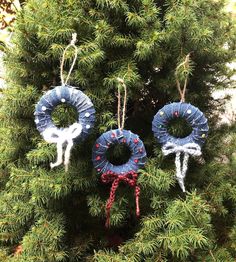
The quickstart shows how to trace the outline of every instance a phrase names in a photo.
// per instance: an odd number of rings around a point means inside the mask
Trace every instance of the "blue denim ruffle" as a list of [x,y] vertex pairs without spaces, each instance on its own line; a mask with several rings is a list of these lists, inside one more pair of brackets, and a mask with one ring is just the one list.
[[[117,130],[112,130],[104,133],[97,139],[93,148],[92,159],[95,169],[100,173],[105,173],[111,171],[116,174],[120,175],[125,174],[131,171],[136,171],[144,166],[146,161],[146,151],[143,143],[140,139],[138,135],[132,133],[131,131],[116,129]],[[114,165],[107,160],[106,156],[106,152],[108,148],[112,145],[116,144],[120,144],[122,143],[126,144],[129,148],[131,152],[131,156],[128,162],[122,165]]]
[[73,87],[69,86],[58,86],[53,89],[49,91],[44,95],[41,98],[36,106],[35,114],[34,112],[36,126],[39,132],[42,133],[48,128],[56,128],[53,122],[51,116],[52,112],[56,106],[62,103],[66,103],[76,108],[78,113],[78,117],[77,121],[82,125],[83,129],[81,134],[78,140],[84,140],[90,132],[94,125],[95,119],[95,110],[93,104],[89,98],[81,91]]
[[[208,126],[208,122],[206,118],[202,112],[196,107],[188,103],[180,102],[176,102],[169,104],[160,109],[154,117],[152,124],[152,130],[159,143],[162,145],[166,144],[168,142],[173,143],[180,146],[184,145],[188,143],[195,143],[201,146],[203,145],[207,136],[209,128]],[[170,120],[177,117],[181,117],[185,119],[192,127],[192,133],[188,136],[184,138],[177,138],[170,135],[167,131],[167,126]]]

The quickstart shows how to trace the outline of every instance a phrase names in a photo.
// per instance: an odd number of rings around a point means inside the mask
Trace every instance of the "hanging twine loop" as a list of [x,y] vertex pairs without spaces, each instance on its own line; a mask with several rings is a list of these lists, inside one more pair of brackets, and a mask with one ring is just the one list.
[[[186,56],[184,61],[178,65],[175,71],[175,75],[177,88],[179,92],[180,96],[180,102],[185,102],[185,95],[188,81],[189,71],[188,71],[190,68],[190,58],[191,52]],[[184,71],[187,71],[186,78],[185,76],[184,85],[182,89],[180,83],[180,82],[177,75],[178,74],[178,70],[182,67],[184,68]]]
[[[119,82],[120,86],[118,86],[118,101],[117,114],[117,118],[118,128],[121,130],[125,129],[124,128],[125,121],[126,115],[127,97],[127,87],[125,83],[124,79],[117,77],[117,81]],[[124,91],[124,94],[123,107],[121,111],[121,92],[120,87],[123,87]]]
[[[67,85],[67,83],[70,77],[72,71],[75,65],[75,63],[77,59],[78,53],[78,49],[75,44],[75,43],[77,40],[77,34],[75,33],[72,34],[72,39],[69,45],[64,49],[60,66],[60,72],[61,84],[63,85]],[[63,73],[64,67],[65,57],[67,50],[71,47],[73,47],[75,51],[74,54],[74,58],[69,71],[67,77],[65,81],[64,80]]]
[[132,187],[135,187],[135,192],[136,212],[136,216],[139,217],[140,215],[139,200],[140,192],[140,188],[137,184],[137,179],[138,175],[135,171],[131,171],[125,174],[119,175],[116,174],[110,171],[106,173],[102,174],[101,178],[103,183],[108,183],[112,182],[112,185],[109,198],[106,204],[106,227],[109,228],[110,226],[110,211],[112,207],[115,200],[115,194],[120,182],[122,182],[122,181]]

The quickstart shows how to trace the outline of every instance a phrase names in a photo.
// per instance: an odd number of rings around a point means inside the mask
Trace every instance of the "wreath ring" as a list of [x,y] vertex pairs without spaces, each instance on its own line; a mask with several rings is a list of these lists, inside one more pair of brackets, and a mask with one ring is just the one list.
[[[36,126],[39,132],[44,136],[45,131],[50,128],[51,128],[57,131],[62,131],[66,129],[56,127],[52,120],[51,114],[57,105],[61,104],[66,103],[76,108],[78,115],[77,124],[79,124],[83,127],[79,137],[82,141],[85,139],[94,125],[95,119],[95,110],[93,104],[89,98],[82,91],[78,90],[74,87],[63,85],[65,86],[58,86],[51,90],[45,93],[41,98],[36,106],[35,114],[35,120]],[[75,140],[79,139],[76,136]]]
[[[115,129],[117,130],[111,130],[104,133],[97,139],[93,148],[93,152],[92,159],[95,169],[100,173],[111,173],[119,175],[124,175],[129,173],[138,171],[139,168],[143,167],[146,161],[146,151],[144,145],[142,141],[138,135],[132,133],[131,131],[125,130]],[[106,153],[108,149],[111,146],[117,144],[123,144],[127,145],[131,152],[131,156],[129,160],[125,164],[119,165],[114,165],[107,160]]]
[[[204,143],[206,139],[208,132],[209,128],[208,126],[208,122],[204,114],[196,107],[188,103],[180,102],[173,102],[175,103],[168,104],[161,108],[154,117],[152,124],[152,130],[154,133],[154,135],[162,146],[168,143],[177,145],[178,146],[182,146],[188,144],[196,144],[201,147]],[[192,128],[192,132],[187,137],[181,138],[177,138],[169,134],[167,130],[168,125],[170,120],[180,117],[183,118],[190,124]]]

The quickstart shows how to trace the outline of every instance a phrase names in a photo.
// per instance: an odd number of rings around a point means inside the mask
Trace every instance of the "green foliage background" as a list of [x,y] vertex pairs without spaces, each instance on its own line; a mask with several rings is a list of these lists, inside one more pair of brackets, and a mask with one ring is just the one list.
[[[234,74],[225,64],[232,61],[235,50],[235,27],[231,17],[224,10],[224,1],[192,0],[110,0],[29,0],[18,14],[14,30],[13,47],[6,49],[7,87],[1,100],[0,111],[0,188],[0,260],[9,262],[102,261],[236,261],[236,160],[235,151],[236,141],[235,126],[218,128],[216,122],[220,104],[212,100],[210,93],[213,89],[228,87],[231,83],[230,77]],[[78,37],[79,56],[70,81],[70,85],[77,86],[91,98],[96,108],[97,123],[93,133],[85,142],[73,148],[70,170],[65,174],[63,167],[50,171],[48,164],[56,158],[56,147],[45,143],[35,128],[33,114],[35,105],[44,92],[60,84],[59,69],[61,54],[75,31]],[[128,87],[128,97],[126,128],[139,135],[145,144],[149,159],[145,169],[140,172],[139,183],[141,187],[141,220],[135,217],[133,190],[124,184],[119,187],[115,203],[111,211],[111,230],[105,230],[105,204],[109,194],[109,186],[102,184],[91,163],[91,149],[95,140],[101,133],[116,127],[116,105],[117,77],[123,77]],[[206,144],[203,149],[203,159],[191,159],[186,181],[187,195],[182,193],[174,178],[175,169],[173,157],[163,158],[160,147],[155,140],[151,131],[151,124],[154,114],[165,104],[179,99],[175,81],[175,69],[191,51],[191,66],[187,72],[179,70],[178,75],[182,85],[185,74],[190,74],[187,93],[187,101],[199,107],[209,119],[210,133]],[[62,126],[74,120],[65,107],[54,111],[54,120]],[[187,131],[178,124],[172,131],[184,136]],[[66,70],[70,67],[73,56],[73,50],[67,53]],[[16,254],[15,249],[22,245],[22,253]]]

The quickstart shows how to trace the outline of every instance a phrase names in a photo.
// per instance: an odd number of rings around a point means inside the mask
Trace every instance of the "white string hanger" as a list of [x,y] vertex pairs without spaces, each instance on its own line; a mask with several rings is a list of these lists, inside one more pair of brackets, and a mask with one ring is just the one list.
[[[77,40],[77,33],[73,33],[72,35],[72,39],[69,45],[64,49],[61,62],[60,68],[60,72],[61,84],[63,85],[67,85],[67,83],[70,77],[72,71],[75,65],[75,63],[77,59],[78,53],[78,49],[76,45],[75,44]],[[71,47],[73,47],[75,51],[74,52],[74,58],[69,71],[67,77],[65,81],[64,80],[63,73],[64,67],[65,57],[67,50]]]

